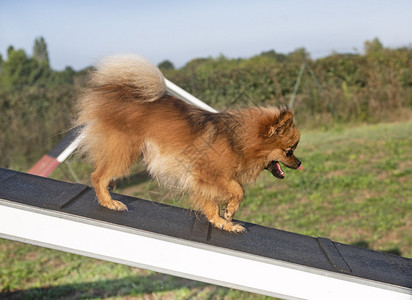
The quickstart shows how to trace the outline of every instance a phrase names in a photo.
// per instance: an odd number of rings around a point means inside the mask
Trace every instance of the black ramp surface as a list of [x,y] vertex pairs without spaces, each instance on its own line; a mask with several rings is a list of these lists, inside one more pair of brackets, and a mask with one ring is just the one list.
[[0,198],[28,205],[111,223],[151,232],[229,249],[310,267],[372,280],[408,288],[412,288],[412,260],[394,255],[337,243],[325,238],[316,238],[261,226],[255,224],[241,222],[248,231],[242,234],[233,234],[211,227],[205,219],[192,211],[172,206],[118,194],[112,194],[113,198],[124,202],[128,207],[129,211],[119,212],[109,210],[98,205],[94,191],[85,185],[68,183],[45,178],[0,168]]

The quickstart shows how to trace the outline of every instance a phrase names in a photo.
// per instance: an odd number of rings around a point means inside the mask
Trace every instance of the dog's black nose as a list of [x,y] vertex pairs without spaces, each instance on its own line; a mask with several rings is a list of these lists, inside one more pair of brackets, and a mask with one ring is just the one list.
[[300,167],[301,165],[301,161],[297,160],[297,167]]

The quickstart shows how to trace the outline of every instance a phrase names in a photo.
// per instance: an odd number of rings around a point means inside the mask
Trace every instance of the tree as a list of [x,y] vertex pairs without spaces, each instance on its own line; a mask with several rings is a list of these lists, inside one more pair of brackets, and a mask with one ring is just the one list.
[[7,56],[9,57],[12,52],[14,51],[14,47],[11,45],[10,45],[7,50]]
[[382,51],[383,49],[383,45],[378,38],[376,38],[371,41],[366,41],[364,44],[365,51],[366,55],[369,55],[374,53],[378,53]]
[[162,61],[162,62],[158,64],[158,68],[164,70],[174,70],[175,68],[173,64],[173,63],[168,60],[166,60]]
[[[34,57],[29,57],[23,49],[19,49],[15,50],[13,46],[10,46],[7,51],[7,59],[1,65],[1,86],[7,89],[21,88],[26,85],[31,85],[38,84],[42,85],[47,84],[53,72],[50,68],[48,60],[39,60],[40,56]],[[43,57],[47,59],[47,49],[43,47],[43,50],[37,53],[42,53]],[[37,45],[33,47],[34,49],[40,46],[39,50],[42,48],[41,44],[45,41],[38,40]]]
[[11,45],[8,49],[8,55],[7,60],[3,64],[3,68],[4,76],[3,80],[6,86],[8,87],[24,85],[29,83],[30,74],[32,69],[31,70],[32,64],[31,66],[30,60],[23,49],[15,50]]
[[310,56],[309,52],[307,52],[305,48],[301,47],[301,48],[296,49],[292,52],[287,55],[289,61],[301,62],[305,60],[310,58]]
[[265,51],[260,54],[262,56],[269,57],[274,59],[278,62],[284,62],[286,60],[287,56],[285,54],[277,53],[273,50],[268,50],[270,51]]
[[35,58],[39,63],[43,63],[46,62],[48,66],[49,62],[49,58],[47,49],[47,45],[43,37],[42,37],[35,39],[35,40],[33,48],[33,58]]

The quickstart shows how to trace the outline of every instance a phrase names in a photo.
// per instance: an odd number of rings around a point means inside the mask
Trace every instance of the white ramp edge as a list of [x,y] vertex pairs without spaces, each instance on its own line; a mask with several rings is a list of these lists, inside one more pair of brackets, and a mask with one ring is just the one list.
[[81,255],[141,268],[227,287],[285,299],[337,299],[412,300],[412,291],[409,289],[346,275],[303,266],[190,241],[130,228],[59,212],[34,207],[0,199],[0,237]]

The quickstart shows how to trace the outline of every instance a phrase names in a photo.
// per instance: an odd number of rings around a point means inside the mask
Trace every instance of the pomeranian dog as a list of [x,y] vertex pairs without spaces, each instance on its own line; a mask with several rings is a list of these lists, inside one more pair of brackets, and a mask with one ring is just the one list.
[[[82,126],[81,133],[83,137],[80,149],[94,164],[95,170],[91,176],[99,204],[113,210],[123,211],[128,209],[123,203],[113,200],[108,190],[108,186],[114,179],[128,175],[133,164],[140,158],[147,166],[148,172],[163,185],[178,189],[189,196],[189,200],[194,209],[201,211],[213,226],[228,231],[238,233],[246,231],[244,227],[231,221],[244,196],[244,185],[254,181],[262,170],[267,169],[276,177],[282,179],[285,175],[279,163],[296,170],[302,163],[293,155],[301,136],[293,121],[293,112],[290,108],[260,107],[239,109],[214,113],[199,108],[167,94],[164,77],[158,68],[144,58],[134,55],[123,55],[104,59],[91,74],[90,86],[78,103],[78,116],[76,124]],[[224,215],[220,216],[220,208],[225,206]]]

